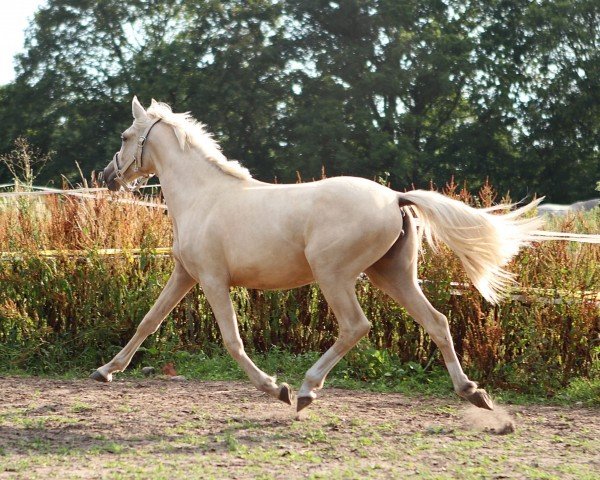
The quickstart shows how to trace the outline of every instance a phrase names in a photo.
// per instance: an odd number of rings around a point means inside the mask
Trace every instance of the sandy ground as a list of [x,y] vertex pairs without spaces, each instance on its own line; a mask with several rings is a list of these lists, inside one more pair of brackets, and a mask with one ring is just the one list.
[[67,478],[196,478],[209,479],[328,478],[547,478],[600,479],[600,409],[567,408],[551,406],[506,406],[489,415],[454,398],[438,399],[325,388],[315,403],[298,417],[292,408],[261,393],[245,382],[170,381],[165,379],[119,380],[107,385],[87,380],[54,380],[35,378],[0,378],[0,479]]

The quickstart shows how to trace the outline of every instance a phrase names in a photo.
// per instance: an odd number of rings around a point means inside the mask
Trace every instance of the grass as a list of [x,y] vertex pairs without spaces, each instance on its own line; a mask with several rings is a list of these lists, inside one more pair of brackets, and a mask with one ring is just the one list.
[[[364,365],[359,365],[355,362],[368,362],[368,357],[373,355],[380,359],[379,352],[364,344],[368,343],[364,341],[356,348],[359,353],[342,360],[329,374],[326,382],[326,386],[350,389],[363,389],[376,392],[389,392],[402,393],[410,396],[421,395],[442,397],[454,395],[452,384],[446,369],[440,362],[433,364],[427,369],[416,363],[403,364],[398,357],[384,355],[385,361],[379,361],[377,370],[368,377],[363,376]],[[563,389],[550,396],[537,393],[525,393],[483,385],[499,401],[504,403],[525,404],[541,403],[567,405],[600,406],[600,379],[575,378]],[[228,354],[224,353],[208,356],[204,353],[192,354],[186,351],[181,351],[155,360],[157,365],[173,362],[177,367],[178,372],[186,377],[207,380],[246,380],[245,374]],[[299,388],[306,372],[321,355],[317,352],[294,354],[278,349],[273,349],[268,353],[251,353],[252,358],[260,369],[270,374],[275,374],[280,382],[286,382]],[[141,376],[141,363],[129,375]]]
[[[444,366],[438,362],[426,369],[415,363],[404,364],[397,358],[390,356],[379,367],[377,373],[365,379],[362,372],[364,367],[353,363],[363,358],[364,352],[355,358],[343,359],[329,374],[326,381],[326,387],[379,392],[401,393],[408,396],[451,397],[455,395],[450,378]],[[154,366],[158,375],[163,364],[174,363],[178,373],[188,378],[209,381],[248,380],[246,375],[228,353],[214,350],[209,354],[203,352],[191,353],[187,351],[171,352],[155,356],[143,355],[144,359],[125,372],[117,374],[117,378],[144,378],[141,369],[145,366]],[[540,404],[574,406],[600,406],[600,379],[575,378],[563,389],[551,396],[534,393],[523,393],[482,384],[497,401],[506,404]],[[260,369],[275,376],[278,382],[285,382],[297,388],[302,384],[306,371],[316,362],[321,353],[311,352],[295,354],[274,348],[270,353],[252,352],[250,356]],[[52,378],[69,379],[86,378],[90,372],[82,369],[74,369],[67,372],[53,372],[45,376]],[[76,413],[92,410],[91,406],[82,402],[75,402],[71,408]],[[30,372],[0,369],[0,375],[30,376]],[[134,411],[131,406],[124,404],[119,407],[119,413],[130,413]],[[359,345],[357,349],[373,353],[372,348]]]

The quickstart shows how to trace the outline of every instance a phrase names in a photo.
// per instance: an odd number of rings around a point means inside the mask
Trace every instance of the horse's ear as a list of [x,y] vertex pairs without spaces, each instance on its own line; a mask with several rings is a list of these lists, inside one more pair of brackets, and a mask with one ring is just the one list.
[[132,112],[134,119],[144,119],[146,116],[146,112],[145,110],[135,95],[132,101]]
[[151,105],[152,107],[158,104],[158,103],[153,97],[151,100]]

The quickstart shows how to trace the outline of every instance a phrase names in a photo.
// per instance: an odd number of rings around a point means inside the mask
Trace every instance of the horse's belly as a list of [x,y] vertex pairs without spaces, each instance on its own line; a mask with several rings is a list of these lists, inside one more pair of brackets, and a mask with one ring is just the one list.
[[294,254],[290,252],[274,252],[274,254],[260,258],[255,258],[250,261],[238,261],[230,265],[230,275],[232,285],[255,289],[286,289],[298,287],[313,282],[313,276],[312,271],[303,254]]

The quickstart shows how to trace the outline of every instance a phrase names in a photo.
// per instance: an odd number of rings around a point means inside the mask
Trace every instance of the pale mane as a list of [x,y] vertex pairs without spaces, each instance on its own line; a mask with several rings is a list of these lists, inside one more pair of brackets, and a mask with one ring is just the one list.
[[205,159],[213,163],[225,173],[241,179],[247,179],[252,178],[250,172],[237,161],[229,161],[222,152],[219,145],[206,130],[204,125],[193,118],[189,112],[181,113],[174,113],[169,105],[159,102],[153,100],[151,105],[147,111],[148,115],[154,118],[159,118],[165,123],[172,127],[182,150],[187,146],[194,146],[200,149]]

